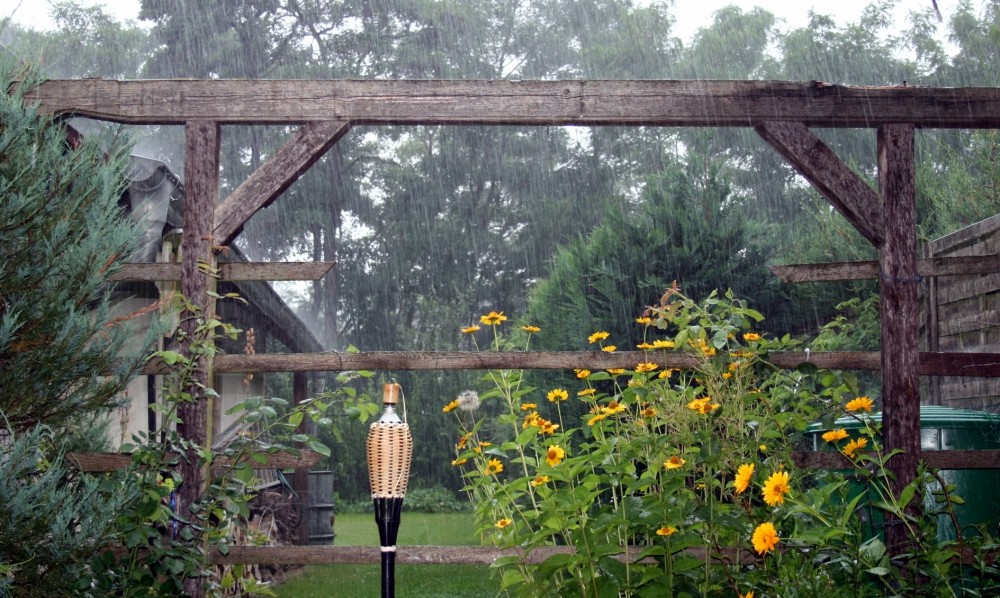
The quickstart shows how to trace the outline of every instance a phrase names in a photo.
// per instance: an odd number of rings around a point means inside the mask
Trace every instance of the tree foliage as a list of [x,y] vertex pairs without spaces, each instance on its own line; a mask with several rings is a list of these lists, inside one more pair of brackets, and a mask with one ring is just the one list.
[[15,77],[23,81],[12,94],[0,96],[0,267],[0,409],[14,430],[23,430],[41,422],[58,425],[85,413],[113,407],[145,356],[141,347],[128,347],[129,327],[116,326],[107,278],[125,262],[137,237],[118,204],[124,188],[128,146],[117,138],[104,147],[97,139],[78,140],[71,131],[24,104],[24,95],[35,81],[29,68],[17,70],[9,56],[0,57],[0,87],[9,90]]

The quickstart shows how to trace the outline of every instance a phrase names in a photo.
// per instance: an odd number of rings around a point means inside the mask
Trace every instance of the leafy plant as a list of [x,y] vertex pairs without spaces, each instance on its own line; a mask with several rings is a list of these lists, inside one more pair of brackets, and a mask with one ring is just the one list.
[[[768,353],[797,346],[791,337],[772,338],[754,331],[762,316],[729,293],[694,302],[675,286],[635,321],[644,334],[638,346],[648,357],[628,370],[576,371],[577,388],[534,389],[522,385],[519,371],[492,371],[483,379],[491,386],[478,399],[500,402],[500,415],[493,418],[462,409],[462,397],[444,407],[457,415],[460,437],[453,466],[463,468],[481,534],[503,548],[569,545],[574,550],[555,553],[536,566],[526,564],[516,555],[495,562],[504,589],[521,596],[578,595],[585,596],[802,595],[863,595],[886,592],[906,594],[924,584],[946,594],[952,587],[979,588],[994,583],[992,571],[981,581],[983,566],[964,567],[954,545],[936,540],[933,520],[916,517],[910,507],[932,479],[926,470],[898,495],[891,494],[887,464],[898,452],[882,452],[877,424],[868,415],[875,401],[856,393],[853,377],[808,366],[788,372],[768,364]],[[830,423],[824,442],[846,456],[866,490],[858,493],[840,473],[799,470],[792,459],[809,424],[818,421]],[[912,544],[894,560],[880,538],[862,526],[859,509],[894,518],[907,528]],[[492,330],[491,350],[502,349],[503,316],[492,312],[481,319]],[[836,416],[855,416],[863,425],[855,435],[833,426]],[[596,331],[586,340],[604,351],[617,351],[608,332]],[[583,417],[566,417],[571,396],[588,407]],[[661,361],[687,362],[686,370],[662,369]],[[949,495],[941,501],[944,511],[960,500]]]

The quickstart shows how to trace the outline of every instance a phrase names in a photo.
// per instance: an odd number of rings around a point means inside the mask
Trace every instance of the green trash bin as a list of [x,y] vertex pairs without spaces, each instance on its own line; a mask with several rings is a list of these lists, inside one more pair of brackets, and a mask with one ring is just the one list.
[[[1000,449],[1000,415],[986,412],[925,405],[920,407],[921,451]],[[964,504],[954,506],[960,527],[983,524],[997,524],[1000,518],[1000,469],[953,469],[939,471],[940,476],[946,483],[956,485],[955,493],[965,500]],[[813,450],[833,450],[844,445],[845,440],[835,445],[822,440],[822,434],[832,428],[815,423],[806,430],[807,438],[811,440]],[[846,416],[834,421],[833,429],[845,428],[855,439],[864,425],[853,417]],[[955,540],[954,526],[945,514],[938,517],[938,541]],[[936,483],[923,498],[927,510],[939,507],[932,492],[941,488]],[[881,517],[877,516],[870,528],[872,533],[881,528]],[[878,412],[868,416],[876,424],[881,424],[882,413]],[[855,489],[852,493],[865,491],[861,481],[851,482]]]

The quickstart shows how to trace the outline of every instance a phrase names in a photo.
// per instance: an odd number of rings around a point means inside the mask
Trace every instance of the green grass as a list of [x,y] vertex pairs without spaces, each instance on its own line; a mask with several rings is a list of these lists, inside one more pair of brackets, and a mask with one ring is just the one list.
[[[497,596],[500,584],[490,576],[489,567],[477,565],[397,565],[395,578],[396,598],[456,598]],[[306,567],[291,576],[287,582],[275,588],[278,598],[379,597],[381,585],[381,569],[379,565],[324,565]],[[458,546],[479,544],[471,513],[432,514],[403,512],[397,545],[403,546],[424,545]],[[378,536],[373,514],[337,514],[335,526],[335,544],[342,546],[378,546]]]

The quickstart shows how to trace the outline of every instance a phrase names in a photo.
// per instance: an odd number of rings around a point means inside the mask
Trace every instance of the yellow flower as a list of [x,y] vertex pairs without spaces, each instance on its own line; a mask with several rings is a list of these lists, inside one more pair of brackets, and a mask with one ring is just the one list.
[[597,392],[595,388],[588,388],[580,391],[577,394],[578,397],[587,397],[594,396]]
[[533,403],[525,403],[521,404],[520,409],[524,411],[529,411],[537,408],[537,404]]
[[860,396],[850,401],[845,405],[845,409],[850,412],[859,411],[872,412],[873,400],[866,396]]
[[641,411],[641,416],[645,418],[654,418],[657,414],[657,410],[652,407],[647,407]]
[[753,533],[752,540],[754,548],[760,556],[774,550],[779,541],[778,534],[772,522],[765,522],[756,527]]
[[606,345],[608,346],[603,346],[601,349],[603,352],[612,353],[618,348],[614,345]]
[[732,377],[732,373],[728,372],[724,372],[721,376],[725,379],[729,379]]
[[653,320],[649,317],[642,316],[644,317],[637,317],[636,319],[636,323],[641,324],[639,325],[647,326],[651,324]]
[[559,425],[547,420],[543,420],[540,425],[541,433],[546,434],[553,434],[559,427]]
[[625,373],[625,369],[623,368],[612,368],[607,370],[610,374],[615,375],[620,375]]
[[525,325],[521,327],[521,329],[531,334],[540,332],[540,328],[537,326],[529,325]]
[[625,411],[627,408],[616,400],[612,400],[608,405],[601,408],[601,412],[610,415],[620,413]]
[[462,334],[470,334],[480,330],[480,327],[477,325],[471,325],[461,329]]
[[587,421],[587,425],[592,426],[601,421],[607,418],[607,413],[601,413],[593,416]]
[[466,446],[468,441],[471,437],[473,433],[469,433],[460,437],[460,438],[456,446],[459,449],[464,449]]
[[687,406],[691,409],[701,414],[706,414],[719,408],[719,404],[710,402],[712,401],[711,397],[708,396],[690,401]]
[[737,493],[741,493],[747,490],[749,486],[755,468],[755,464],[744,464],[739,466],[734,482],[734,485]]
[[749,591],[745,594],[740,594],[740,598],[754,598],[754,593],[751,589],[751,591]]
[[644,342],[636,345],[636,349],[637,348],[641,350],[649,350],[653,349],[653,345],[649,344],[651,343]]
[[449,403],[443,407],[442,411],[445,413],[452,411],[457,408],[458,408],[459,404],[459,400],[454,400]]
[[491,311],[490,313],[482,316],[480,318],[481,323],[485,325],[498,325],[507,320],[507,317],[502,312]]
[[759,451],[763,453],[766,453],[768,449],[768,447],[764,444],[760,444],[758,447]]
[[486,468],[486,475],[495,475],[501,473],[504,469],[503,463],[499,459],[493,458],[487,463]]
[[664,467],[669,470],[678,469],[682,467],[686,462],[686,460],[676,455],[672,456],[664,462]]
[[592,334],[588,337],[588,343],[592,344],[601,340],[606,340],[609,336],[609,332],[605,331],[599,331]]
[[790,490],[790,477],[788,473],[783,471],[779,471],[773,473],[765,482],[763,488],[763,497],[765,502],[772,507],[784,502],[784,497]]
[[503,518],[496,522],[495,527],[499,529],[502,529],[512,524],[513,523],[512,519],[508,518]]
[[863,450],[867,445],[867,438],[859,438],[857,439],[853,439],[844,447],[842,451],[844,455],[851,459],[855,459],[857,452]]
[[670,377],[674,371],[673,369],[667,369],[660,371],[658,374],[658,378],[661,379],[665,379]]
[[569,396],[567,391],[565,389],[557,388],[549,391],[547,395],[547,399],[551,402],[563,401],[567,400]]
[[550,482],[550,477],[546,475],[541,475],[535,477],[530,483],[534,488],[547,483]]
[[665,536],[663,537],[669,536],[673,534],[677,531],[675,527],[671,526],[664,526],[656,530],[656,534],[659,536]]
[[837,429],[826,432],[822,436],[823,440],[829,443],[835,442],[843,439],[848,437],[848,432],[844,429]]
[[575,369],[574,371],[578,379],[585,379],[591,375],[591,371],[588,369]]
[[658,349],[671,349],[675,347],[675,343],[673,341],[660,339],[658,340],[654,340],[653,344],[653,348]]
[[651,372],[657,369],[658,365],[652,362],[643,362],[636,365],[636,371],[642,373],[647,372]]
[[537,412],[532,412],[525,416],[522,426],[523,430],[533,426],[539,426],[542,419]]
[[762,338],[760,334],[751,332],[752,333],[746,333],[743,335],[743,339],[748,342],[753,342],[758,341]]
[[548,447],[546,455],[546,461],[549,466],[554,467],[561,463],[565,456],[565,450],[560,446],[556,444]]
[[451,465],[454,466],[459,466],[463,465],[467,462],[467,458],[460,458],[462,459],[458,459],[452,460]]

